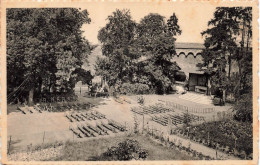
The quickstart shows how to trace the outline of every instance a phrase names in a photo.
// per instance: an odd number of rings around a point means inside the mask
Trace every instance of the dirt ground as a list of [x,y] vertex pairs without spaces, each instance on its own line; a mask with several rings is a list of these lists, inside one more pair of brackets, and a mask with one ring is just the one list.
[[[46,112],[40,113],[36,112],[31,114],[23,114],[18,111],[13,111],[8,114],[8,138],[9,140],[11,135],[12,147],[16,150],[26,149],[27,145],[36,145],[44,143],[49,143],[57,141],[66,141],[68,140],[73,141],[77,139],[69,129],[73,125],[65,116],[65,112]],[[118,102],[113,98],[108,98],[100,99],[96,106],[92,109],[105,114],[107,119],[111,119],[120,123],[128,127],[133,128],[134,126],[134,115],[132,111],[131,112],[131,107],[138,106],[137,100],[138,96],[122,96],[121,99],[124,100],[122,104]],[[184,100],[178,98],[178,95],[145,95],[145,105],[155,104],[161,102],[158,100],[174,100],[181,104],[192,106],[204,106]],[[88,101],[85,99],[92,99],[92,103],[96,100],[92,98],[86,98],[80,97],[81,102]],[[116,135],[110,135],[113,136],[118,136]]]

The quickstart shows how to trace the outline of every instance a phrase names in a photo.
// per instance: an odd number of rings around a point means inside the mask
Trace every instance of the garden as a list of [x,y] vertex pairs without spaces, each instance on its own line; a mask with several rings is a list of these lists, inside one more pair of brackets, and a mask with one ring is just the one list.
[[185,127],[176,129],[172,133],[180,136],[188,138],[191,140],[202,144],[215,149],[220,150],[228,154],[231,154],[238,157],[242,159],[252,159],[253,145],[252,128],[252,124],[248,122],[239,122],[235,120],[226,120],[222,121],[219,121],[201,124],[201,125]]

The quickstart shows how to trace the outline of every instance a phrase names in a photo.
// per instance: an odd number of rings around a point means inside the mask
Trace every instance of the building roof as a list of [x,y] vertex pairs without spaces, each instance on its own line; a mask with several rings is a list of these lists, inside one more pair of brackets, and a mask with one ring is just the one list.
[[175,48],[178,49],[204,49],[205,48],[203,44],[201,43],[195,43],[181,42],[176,42],[175,44]]

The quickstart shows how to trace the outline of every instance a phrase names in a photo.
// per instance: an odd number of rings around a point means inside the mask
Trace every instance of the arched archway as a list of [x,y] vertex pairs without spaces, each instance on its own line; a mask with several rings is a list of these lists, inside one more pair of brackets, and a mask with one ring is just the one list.
[[193,52],[189,52],[186,57],[190,56],[194,57],[194,56]]
[[178,57],[182,55],[186,56],[185,55],[185,53],[183,52],[179,52],[181,53],[177,54]]
[[197,53],[195,57],[199,56],[203,56],[202,55],[201,53]]

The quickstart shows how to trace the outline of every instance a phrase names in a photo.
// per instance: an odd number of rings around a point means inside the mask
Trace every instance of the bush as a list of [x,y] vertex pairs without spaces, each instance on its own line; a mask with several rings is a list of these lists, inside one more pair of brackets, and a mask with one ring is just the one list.
[[135,140],[130,139],[126,139],[126,140],[120,143],[116,146],[114,146],[110,148],[104,153],[102,155],[102,159],[105,160],[131,160],[136,159],[134,160],[146,159],[148,155],[148,151],[141,148],[139,143]]
[[120,93],[125,94],[148,94],[152,92],[153,91],[149,89],[151,88],[146,84],[137,83],[133,84],[127,83],[123,83],[120,89]]
[[[192,139],[194,139],[190,137],[195,137],[201,144],[204,141],[208,142],[207,141],[209,137],[210,142],[209,147],[210,147],[214,148],[214,144],[220,144],[220,145],[225,147],[227,146],[231,148],[231,149],[235,149],[239,151],[245,151],[247,155],[250,155],[253,151],[253,145],[252,124],[249,122],[239,122],[235,120],[223,120],[225,121],[210,122],[195,126],[190,126],[189,130],[186,128],[179,128],[177,129],[180,133],[184,132],[184,134],[190,133],[187,135]],[[237,139],[236,144],[235,143],[235,139]]]
[[236,120],[245,122],[246,121],[252,122],[253,120],[253,110],[252,97],[252,93],[249,93],[241,95],[239,99],[236,102],[234,108],[236,111],[236,113],[234,117]]

